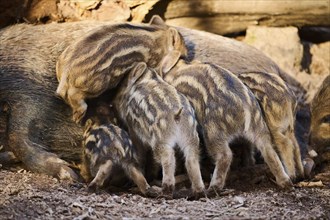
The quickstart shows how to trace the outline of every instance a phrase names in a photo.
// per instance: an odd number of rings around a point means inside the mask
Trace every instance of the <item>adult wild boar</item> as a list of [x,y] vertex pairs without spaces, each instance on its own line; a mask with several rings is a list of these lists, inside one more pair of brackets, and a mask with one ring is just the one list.
[[[71,121],[71,108],[54,95],[58,84],[55,74],[55,64],[58,57],[68,45],[92,29],[98,28],[107,23],[89,21],[81,22],[34,26],[26,24],[19,24],[0,30],[0,101],[5,101],[10,106],[10,112],[7,129],[9,147],[30,171],[44,173],[61,178],[78,179],[77,174],[70,168],[69,161],[78,162],[82,152],[81,148],[83,133],[83,128]],[[271,72],[279,75],[293,88],[300,94],[304,94],[304,91],[297,82],[283,73],[276,64],[259,51],[242,43],[227,38],[189,29],[179,28],[179,32],[183,35],[189,49],[189,57],[194,57],[204,62],[210,62],[220,65],[237,74],[254,71],[259,72]]]

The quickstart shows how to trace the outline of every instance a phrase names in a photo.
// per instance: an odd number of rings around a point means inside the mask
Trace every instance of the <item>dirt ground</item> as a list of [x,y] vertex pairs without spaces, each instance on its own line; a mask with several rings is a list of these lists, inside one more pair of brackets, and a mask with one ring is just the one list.
[[150,218],[155,219],[209,219],[213,218],[230,219],[263,219],[267,218],[286,219],[330,219],[330,185],[319,187],[296,187],[292,190],[281,190],[270,180],[269,173],[263,171],[264,167],[262,169],[252,168],[247,172],[243,171],[237,172],[242,174],[240,178],[235,178],[233,173],[229,178],[229,182],[223,194],[213,198],[203,198],[196,201],[190,201],[184,198],[169,200],[163,198],[149,199],[127,190],[123,192],[115,192],[104,191],[97,193],[89,193],[85,184],[77,183],[60,182],[56,179],[44,175],[32,173],[24,170],[0,170],[0,213],[1,219],[120,219]]
[[[0,167],[0,220],[5,219],[132,219],[141,218],[164,219],[266,219],[274,218],[279,219],[330,219],[330,187],[329,182],[323,185],[313,180],[312,184],[320,185],[311,187],[296,185],[293,190],[281,190],[272,181],[269,173],[265,166],[256,167],[231,173],[225,190],[222,195],[212,198],[204,198],[194,201],[183,198],[168,200],[161,198],[152,199],[143,197],[129,190],[118,192],[103,191],[96,194],[88,192],[86,184],[62,182],[48,176],[29,172],[23,169],[4,169]],[[23,1],[30,4],[22,4],[21,0],[0,1],[0,28],[23,20],[31,23],[63,20],[64,14],[59,17],[54,0]],[[70,16],[75,11],[61,10]],[[326,176],[330,180],[330,167]],[[119,9],[117,13],[123,13]],[[63,5],[64,9],[69,6]]]

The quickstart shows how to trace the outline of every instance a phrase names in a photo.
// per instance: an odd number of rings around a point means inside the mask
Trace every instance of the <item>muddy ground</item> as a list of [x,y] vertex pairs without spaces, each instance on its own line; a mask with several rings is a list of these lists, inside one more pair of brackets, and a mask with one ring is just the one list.
[[[260,219],[270,218],[283,219],[330,219],[330,185],[316,186],[312,187],[296,185],[293,190],[281,190],[273,183],[267,168],[263,165],[259,165],[248,170],[234,171],[230,175],[226,189],[222,194],[213,198],[204,198],[194,201],[183,198],[168,200],[161,198],[152,199],[143,197],[131,191],[131,189],[120,192],[103,191],[96,193],[88,192],[86,185],[79,183],[60,182],[54,178],[39,174],[31,173],[23,169],[19,170],[0,170],[0,213],[1,219],[114,219],[119,218],[132,219],[141,218],[164,219],[209,219],[213,218],[230,219],[245,219],[249,218]],[[184,191],[181,186],[178,191]]]

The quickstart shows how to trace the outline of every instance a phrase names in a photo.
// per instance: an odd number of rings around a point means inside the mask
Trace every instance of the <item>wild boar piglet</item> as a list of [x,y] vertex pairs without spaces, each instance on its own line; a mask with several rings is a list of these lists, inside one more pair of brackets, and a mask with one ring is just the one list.
[[78,123],[85,115],[87,108],[86,99],[96,97],[108,89],[115,88],[125,74],[138,62],[146,62],[150,67],[159,68],[165,71],[169,69],[176,63],[180,56],[184,57],[187,53],[184,41],[182,37],[175,28],[167,26],[158,16],[154,16],[149,24],[142,24],[124,23],[105,25],[100,28],[90,32],[66,48],[59,57],[56,66],[56,73],[59,84],[57,88],[56,93],[66,101],[71,107],[73,111],[73,120]]
[[111,177],[114,165],[119,165],[130,179],[136,184],[141,192],[146,195],[152,195],[152,190],[150,187],[141,171],[139,164],[138,155],[134,146],[127,132],[119,127],[110,123],[104,125],[95,123],[89,118],[86,123],[86,130],[84,134],[84,148],[82,162],[83,160],[82,173],[83,177],[88,181],[91,181],[88,188],[95,189],[102,187],[107,179]]
[[164,79],[172,85],[181,93],[185,95],[195,109],[197,120],[201,127],[206,149],[209,155],[215,163],[215,167],[208,191],[220,190],[224,187],[227,174],[231,165],[232,157],[232,152],[229,146],[230,143],[237,138],[242,138],[254,144],[258,148],[276,179],[277,184],[282,187],[292,186],[289,176],[285,172],[280,160],[272,145],[271,138],[268,128],[263,118],[261,110],[257,101],[251,91],[233,74],[227,70],[219,66],[196,61],[192,63],[187,63],[183,60],[180,60],[177,65],[166,74]]
[[250,89],[258,101],[262,109],[264,118],[269,129],[275,149],[278,154],[287,173],[290,177],[292,181],[304,177],[304,170],[302,162],[300,149],[296,138],[294,128],[297,100],[294,94],[287,85],[282,78],[275,74],[267,72],[246,72],[238,75],[239,79]]
[[156,71],[147,67],[146,63],[139,63],[129,74],[120,87],[114,101],[114,105],[122,120],[126,124],[129,129],[129,133],[146,146],[151,147],[156,162],[161,164],[163,176],[162,183],[163,193],[167,196],[171,196],[175,186],[175,173],[176,165],[174,148],[176,145],[183,154],[185,159],[185,166],[192,185],[192,190],[195,196],[203,196],[204,190],[204,184],[201,176],[199,160],[199,137],[196,129],[197,124],[194,111],[188,100],[173,87],[167,83],[160,77]]
[[[318,91],[315,95],[312,101],[311,106],[311,122],[310,143],[312,148],[318,153],[321,158],[326,156],[326,152],[330,152],[330,74],[324,80],[321,86]],[[325,159],[327,158],[322,158]]]

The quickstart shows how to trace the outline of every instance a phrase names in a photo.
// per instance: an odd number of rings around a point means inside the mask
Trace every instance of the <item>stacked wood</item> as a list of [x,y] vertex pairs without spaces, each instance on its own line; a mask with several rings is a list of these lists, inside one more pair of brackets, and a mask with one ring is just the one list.
[[330,18],[329,14],[330,6],[328,0],[310,1],[291,0],[283,1],[275,1],[253,0],[249,1],[239,0],[234,1],[222,0],[192,1],[171,0],[164,10],[164,16],[168,24],[177,26],[181,26],[201,30],[205,30],[219,34],[227,34],[244,31],[247,27],[252,25],[273,26],[323,26],[330,26]]
[[94,0],[87,0],[83,1],[71,0],[60,0],[58,4],[58,13],[63,19],[67,21],[74,20],[90,20],[113,21],[125,21],[142,22],[146,15],[159,0]]
[[226,0],[120,0],[19,0],[14,0],[9,2],[4,0],[0,0],[0,27],[14,23],[24,21],[32,23],[42,23],[56,21],[94,20],[111,21],[127,21],[140,22],[151,15],[157,13],[163,15],[169,25],[181,26],[200,30],[204,30],[219,34],[228,34],[238,32],[245,31],[247,27],[252,25],[273,26],[294,26],[298,27],[307,26],[330,26],[329,5],[329,0],[308,1],[292,0],[277,1],[273,0],[266,1],[262,0],[253,0],[249,1],[241,0],[230,1]]
[[4,0],[0,0],[0,28],[16,23],[22,22],[33,23],[63,22],[70,21],[89,20],[112,21],[125,21],[142,22],[145,17],[153,7],[159,0],[14,0],[10,1]]

